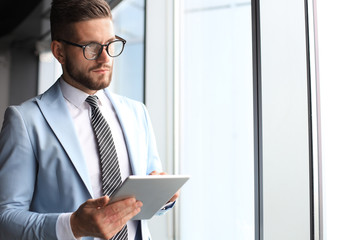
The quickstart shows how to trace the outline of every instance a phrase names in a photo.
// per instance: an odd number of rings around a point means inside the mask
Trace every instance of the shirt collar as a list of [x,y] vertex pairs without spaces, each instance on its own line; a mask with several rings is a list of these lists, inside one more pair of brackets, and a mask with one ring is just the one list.
[[108,104],[108,100],[109,101],[103,89],[98,91],[97,91],[95,95],[97,96],[99,100],[98,103],[100,106],[103,105]]
[[[90,95],[74,87],[69,84],[62,78],[60,78],[60,87],[63,95],[65,99],[66,99],[77,108],[82,109],[88,108],[88,104],[84,101]],[[95,95],[98,96],[99,100],[99,105],[101,105],[105,102],[107,98],[103,90],[98,90]]]

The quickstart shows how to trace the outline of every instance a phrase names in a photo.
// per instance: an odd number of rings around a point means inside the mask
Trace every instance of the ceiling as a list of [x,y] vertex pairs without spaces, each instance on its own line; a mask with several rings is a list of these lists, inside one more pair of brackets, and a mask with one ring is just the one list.
[[19,26],[26,18],[37,6],[41,1],[42,0],[31,0],[21,1],[5,1],[3,0],[1,4],[1,9],[2,13],[0,16],[0,37],[3,37],[9,34]]
[[[50,9],[52,0],[29,0],[23,1],[17,0],[1,0],[1,10],[3,14],[0,15],[0,49],[7,48],[10,46],[13,48],[22,48],[32,49],[35,47],[41,47],[41,43],[46,41],[48,46],[48,41],[50,41]],[[106,0],[112,8],[119,4],[122,0]]]

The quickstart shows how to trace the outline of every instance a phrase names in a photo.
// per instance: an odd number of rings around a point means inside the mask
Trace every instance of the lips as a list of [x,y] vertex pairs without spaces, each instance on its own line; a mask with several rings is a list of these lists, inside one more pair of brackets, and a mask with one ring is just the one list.
[[97,73],[105,73],[110,71],[110,67],[106,66],[97,66],[89,70],[94,72]]
[[110,71],[110,69],[95,69],[92,71],[100,73],[104,73]]

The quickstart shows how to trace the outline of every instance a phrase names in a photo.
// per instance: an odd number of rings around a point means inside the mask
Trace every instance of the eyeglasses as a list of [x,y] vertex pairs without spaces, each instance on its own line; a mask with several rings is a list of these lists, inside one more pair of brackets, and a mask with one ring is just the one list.
[[123,51],[126,41],[126,40],[118,36],[115,36],[116,38],[117,39],[106,44],[101,44],[96,42],[92,42],[85,45],[83,45],[75,43],[65,40],[59,39],[59,41],[61,41],[67,44],[79,47],[83,49],[83,53],[84,57],[88,60],[94,60],[98,58],[101,54],[103,50],[104,46],[105,47],[107,54],[112,57],[116,57],[120,55]]

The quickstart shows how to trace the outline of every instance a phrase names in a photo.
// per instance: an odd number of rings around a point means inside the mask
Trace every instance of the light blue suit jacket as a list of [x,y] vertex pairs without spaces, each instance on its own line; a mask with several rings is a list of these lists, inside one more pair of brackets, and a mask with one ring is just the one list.
[[[11,106],[6,111],[0,138],[0,239],[47,239],[45,240],[56,239],[56,233],[55,228],[57,219],[60,213],[73,212],[83,203],[92,197],[92,190],[86,165],[67,106],[57,81],[50,89],[43,94],[27,101],[18,106]],[[147,111],[144,105],[124,97],[112,94],[105,90],[117,113],[124,135],[133,174],[138,175],[145,175],[154,170],[161,171],[161,163],[157,151],[153,132]],[[141,221],[142,239],[150,239],[150,235],[145,221]]]

